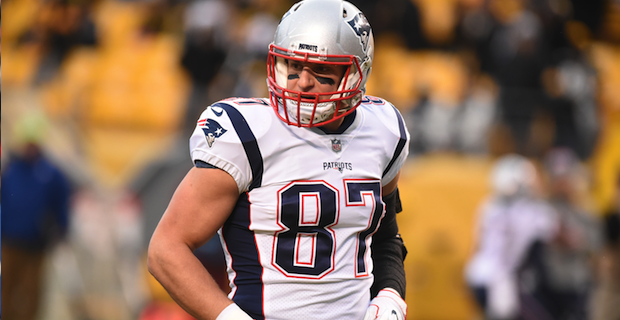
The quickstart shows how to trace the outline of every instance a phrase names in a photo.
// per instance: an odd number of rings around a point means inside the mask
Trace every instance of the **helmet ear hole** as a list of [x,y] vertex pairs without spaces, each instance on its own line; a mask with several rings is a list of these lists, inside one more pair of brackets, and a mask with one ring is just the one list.
[[347,13],[346,9],[343,9],[343,18],[346,18],[347,17]]

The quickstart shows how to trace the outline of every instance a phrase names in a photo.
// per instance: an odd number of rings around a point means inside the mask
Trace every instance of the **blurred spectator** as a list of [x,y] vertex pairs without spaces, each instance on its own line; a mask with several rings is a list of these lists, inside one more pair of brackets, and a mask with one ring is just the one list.
[[219,0],[198,0],[190,3],[185,10],[184,17],[184,25],[185,43],[181,59],[181,63],[189,75],[192,81],[192,87],[186,119],[187,124],[182,127],[194,127],[193,123],[205,106],[209,104],[211,99],[208,95],[208,86],[218,73],[226,58],[229,44],[228,31],[227,27],[232,14],[230,6],[227,2]]
[[457,150],[470,154],[484,154],[488,152],[488,138],[491,126],[495,120],[497,107],[497,89],[495,84],[488,75],[482,74],[470,74],[469,86],[464,100],[458,110],[458,117],[459,121],[455,121],[456,132],[455,137]]
[[595,95],[597,90],[594,69],[581,53],[571,48],[557,51],[551,65],[544,70],[542,76],[543,85],[548,98],[547,109],[553,120],[555,129],[553,146],[569,148],[581,159],[587,159],[591,154],[596,143],[599,125],[597,104]]
[[549,203],[556,213],[558,221],[558,229],[553,241],[544,246],[542,254],[544,268],[538,289],[537,296],[544,307],[556,320],[582,320],[587,319],[588,311],[588,304],[594,282],[594,258],[600,247],[600,231],[598,222],[592,214],[582,209],[579,200],[580,185],[584,179],[584,172],[576,155],[569,149],[552,149],[545,157],[544,168],[547,175],[547,184],[549,196]]
[[424,93],[419,102],[407,116],[407,120],[412,121],[411,127],[413,136],[411,150],[416,153],[453,150],[455,146],[455,130],[458,119],[457,118],[457,106],[447,101],[442,101]]
[[473,47],[480,62],[481,71],[490,74],[499,86],[499,121],[509,128],[516,147],[516,152],[526,153],[530,127],[538,109],[543,105],[543,97],[540,84],[540,75],[543,69],[546,52],[543,36],[543,26],[538,15],[527,8],[525,1],[512,1],[490,0],[483,7],[465,12],[461,27],[464,39]]
[[87,1],[53,0],[44,5],[38,20],[22,37],[22,41],[33,41],[39,43],[44,53],[38,72],[35,79],[36,84],[43,83],[53,78],[56,74],[57,70],[74,47],[83,45],[86,46],[93,46],[97,45],[97,30],[91,15],[91,4]]
[[[599,128],[596,99],[597,85],[594,69],[585,56],[590,34],[596,32],[601,18],[602,0],[590,1],[542,0],[538,1],[490,0],[463,10],[461,22],[459,26],[460,46],[474,50],[484,72],[492,75],[499,86],[498,121],[507,127],[516,152],[539,156],[550,146],[568,147],[574,150],[582,160],[589,157],[595,144]],[[537,126],[537,122],[546,127],[542,133]]]
[[68,228],[70,191],[69,183],[63,172],[43,152],[40,145],[44,135],[43,128],[45,124],[41,117],[27,116],[16,125],[17,133],[23,142],[20,152],[11,158],[2,173],[2,196],[4,211],[1,228],[3,265],[2,306],[4,319],[13,320],[36,320],[40,299],[44,272],[43,268],[46,256],[56,242],[63,238]]
[[271,35],[275,33],[279,20],[275,19],[273,15],[267,12],[257,11],[250,19],[250,20],[245,28],[246,35],[244,41],[245,51],[248,52],[251,57],[258,59],[262,61],[266,61],[267,55],[265,52],[265,48],[273,41],[273,37]]
[[[519,153],[528,153],[527,146],[530,136],[531,125],[537,113],[544,104],[540,79],[546,54],[543,43],[541,22],[536,14],[524,8],[515,9],[495,8],[493,11],[499,22],[489,41],[488,54],[488,72],[493,76],[500,86],[499,102],[501,122],[507,125],[510,129]],[[492,1],[493,4],[501,1]]]
[[376,38],[380,38],[389,34],[398,36],[404,43],[408,49],[413,50],[427,49],[430,45],[423,33],[421,22],[421,13],[416,1],[404,0],[385,0],[381,1],[373,0],[359,0],[353,2],[366,16],[369,22],[373,27],[373,32]]
[[281,13],[285,11],[289,4],[284,1],[273,0],[269,1],[261,0],[253,0],[248,2],[248,6],[243,9],[242,14],[249,17],[241,19],[243,23],[238,29],[235,43],[230,48],[229,55],[225,64],[225,68],[228,73],[236,79],[233,90],[228,96],[245,97],[267,96],[268,94],[265,84],[267,55],[265,50],[273,40],[273,35],[275,32],[281,17]]
[[471,154],[483,154],[487,152],[488,136],[490,128],[496,118],[497,99],[496,86],[492,79],[487,75],[480,73],[471,69],[467,75],[467,88],[464,92],[465,96],[457,101],[450,101],[450,99],[441,99],[439,95],[430,93],[430,89],[420,86],[420,97],[416,105],[404,114],[407,126],[411,136],[410,152],[414,155],[437,151],[449,151],[454,150]]
[[599,258],[599,274],[598,285],[593,306],[592,320],[599,320],[620,319],[620,175],[618,175],[616,185],[616,195],[615,208],[604,215],[604,246],[601,254]]
[[510,154],[497,159],[491,174],[492,195],[481,205],[477,231],[477,247],[465,270],[465,277],[474,297],[486,319],[524,319],[523,315],[526,311],[535,312],[535,319],[541,320],[546,319],[546,314],[530,310],[519,286],[520,269],[536,247],[549,241],[556,227],[554,215],[548,206],[540,200],[536,186],[537,178],[536,170],[532,162],[526,158],[515,154]]

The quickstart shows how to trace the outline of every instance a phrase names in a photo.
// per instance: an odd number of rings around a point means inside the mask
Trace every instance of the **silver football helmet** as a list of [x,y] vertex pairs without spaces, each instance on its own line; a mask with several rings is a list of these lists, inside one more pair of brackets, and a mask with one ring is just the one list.
[[530,160],[523,156],[515,154],[508,154],[499,158],[494,165],[491,174],[491,186],[495,194],[501,197],[505,197],[510,198],[521,195],[529,195],[535,190],[536,182],[538,177],[536,168]]
[[[364,14],[350,2],[339,0],[304,0],[295,4],[291,8],[282,18],[275,33],[274,41],[269,45],[267,82],[270,94],[271,103],[279,118],[288,124],[303,127],[312,127],[326,124],[350,114],[360,103],[365,93],[365,86],[371,71],[374,48],[374,41],[371,28]],[[336,92],[320,93],[297,92],[287,89],[288,65],[289,60],[314,63],[346,66],[347,70],[341,80]]]

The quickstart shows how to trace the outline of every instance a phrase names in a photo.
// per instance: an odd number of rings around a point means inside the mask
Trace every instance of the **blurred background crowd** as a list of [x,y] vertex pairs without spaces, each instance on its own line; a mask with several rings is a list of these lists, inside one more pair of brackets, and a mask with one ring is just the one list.
[[[403,170],[400,187],[404,211],[397,217],[410,255],[406,259],[408,320],[567,319],[620,320],[620,246],[618,220],[620,209],[620,0],[350,0],[366,14],[376,38],[375,57],[367,93],[390,100],[403,114],[412,137],[410,158]],[[4,0],[2,4],[1,72],[2,106],[2,263],[2,314],[6,320],[121,320],[190,319],[146,272],[145,257],[148,241],[175,188],[191,165],[187,142],[200,112],[209,104],[227,97],[266,97],[266,53],[280,18],[294,0]],[[221,251],[216,239],[195,252],[226,289]]]

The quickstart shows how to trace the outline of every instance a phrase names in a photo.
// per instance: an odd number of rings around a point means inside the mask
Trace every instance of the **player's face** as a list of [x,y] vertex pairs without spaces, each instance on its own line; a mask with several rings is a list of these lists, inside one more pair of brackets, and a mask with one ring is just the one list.
[[[346,70],[346,66],[340,66],[288,60],[288,72],[287,89],[289,90],[314,93],[324,93],[337,91],[340,82]],[[320,98],[328,98],[322,96]]]

